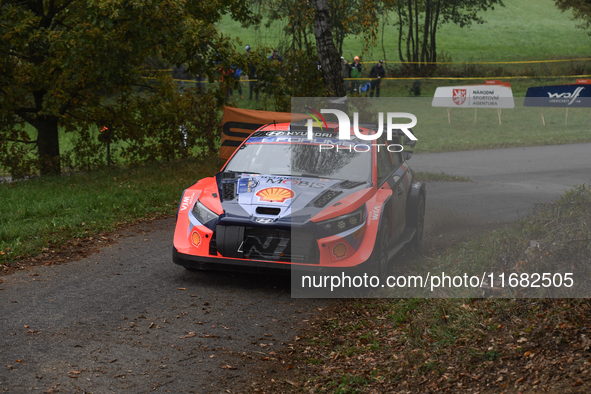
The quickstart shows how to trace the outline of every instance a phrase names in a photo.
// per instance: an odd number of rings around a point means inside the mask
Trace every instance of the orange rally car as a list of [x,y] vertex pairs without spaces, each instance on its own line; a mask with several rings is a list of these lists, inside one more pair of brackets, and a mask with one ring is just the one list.
[[[289,273],[291,267],[318,269],[361,267],[382,277],[386,274],[388,262],[406,243],[418,249],[422,243],[426,196],[425,184],[414,180],[414,175],[407,162],[413,152],[404,151],[401,142],[404,136],[397,136],[389,142],[383,135],[372,143],[358,139],[338,140],[337,125],[331,124],[322,130],[314,129],[314,139],[308,139],[304,122],[264,125],[242,143],[217,175],[201,180],[184,191],[179,204],[174,238],[173,262],[189,269],[233,270],[252,272],[273,269]],[[361,124],[362,133],[375,133],[377,124]]]

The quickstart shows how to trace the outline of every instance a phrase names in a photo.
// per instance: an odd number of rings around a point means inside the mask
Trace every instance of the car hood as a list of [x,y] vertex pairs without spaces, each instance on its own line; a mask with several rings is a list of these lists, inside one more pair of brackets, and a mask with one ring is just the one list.
[[226,214],[226,220],[237,219],[247,220],[251,222],[267,224],[274,222],[285,222],[293,220],[300,222],[305,222],[322,210],[341,199],[359,190],[371,186],[366,182],[355,182],[323,178],[249,174],[242,174],[230,181],[220,179],[220,190],[222,206]]

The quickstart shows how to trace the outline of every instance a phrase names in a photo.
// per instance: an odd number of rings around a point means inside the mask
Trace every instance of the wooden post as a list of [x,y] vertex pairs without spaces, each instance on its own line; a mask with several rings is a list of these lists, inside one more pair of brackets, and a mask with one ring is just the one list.
[[542,125],[546,126],[545,125],[545,121],[543,112],[543,108],[541,108],[541,117]]
[[477,117],[477,108],[475,108],[474,120],[474,124],[476,123]]
[[567,125],[568,119],[568,108],[567,106],[566,110],[565,125]]
[[501,108],[497,108],[498,115],[499,121],[499,125],[501,125],[501,113],[502,109]]
[[448,120],[448,124],[451,123],[450,118],[450,113],[451,109],[449,106],[447,109]]

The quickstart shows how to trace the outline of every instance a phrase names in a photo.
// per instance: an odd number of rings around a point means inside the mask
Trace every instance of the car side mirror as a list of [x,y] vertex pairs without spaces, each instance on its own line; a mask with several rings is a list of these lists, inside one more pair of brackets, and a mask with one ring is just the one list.
[[413,153],[412,151],[403,151],[402,154],[403,152],[403,156],[405,160],[406,161],[407,161],[412,157]]
[[[416,144],[417,141],[415,140],[410,140],[406,135],[404,139],[404,144],[405,146],[409,146],[410,148],[414,148]],[[408,130],[411,131],[412,133],[412,130]]]

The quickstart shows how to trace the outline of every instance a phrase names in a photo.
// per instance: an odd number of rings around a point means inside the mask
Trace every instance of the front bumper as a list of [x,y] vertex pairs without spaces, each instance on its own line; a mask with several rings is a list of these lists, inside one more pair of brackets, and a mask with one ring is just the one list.
[[226,271],[250,273],[268,273],[284,275],[291,275],[292,272],[306,272],[325,273],[340,272],[351,269],[365,271],[367,272],[372,269],[375,262],[371,260],[355,267],[331,267],[312,265],[306,265],[294,264],[283,262],[273,262],[257,260],[239,259],[219,257],[210,257],[190,255],[178,252],[173,246],[173,262],[188,269],[201,270]]
[[288,263],[241,259],[218,257],[211,257],[191,255],[178,252],[173,246],[173,262],[184,267],[189,269],[204,270],[230,271],[256,273],[262,273],[271,271],[278,273],[289,275],[291,270],[291,264]]

